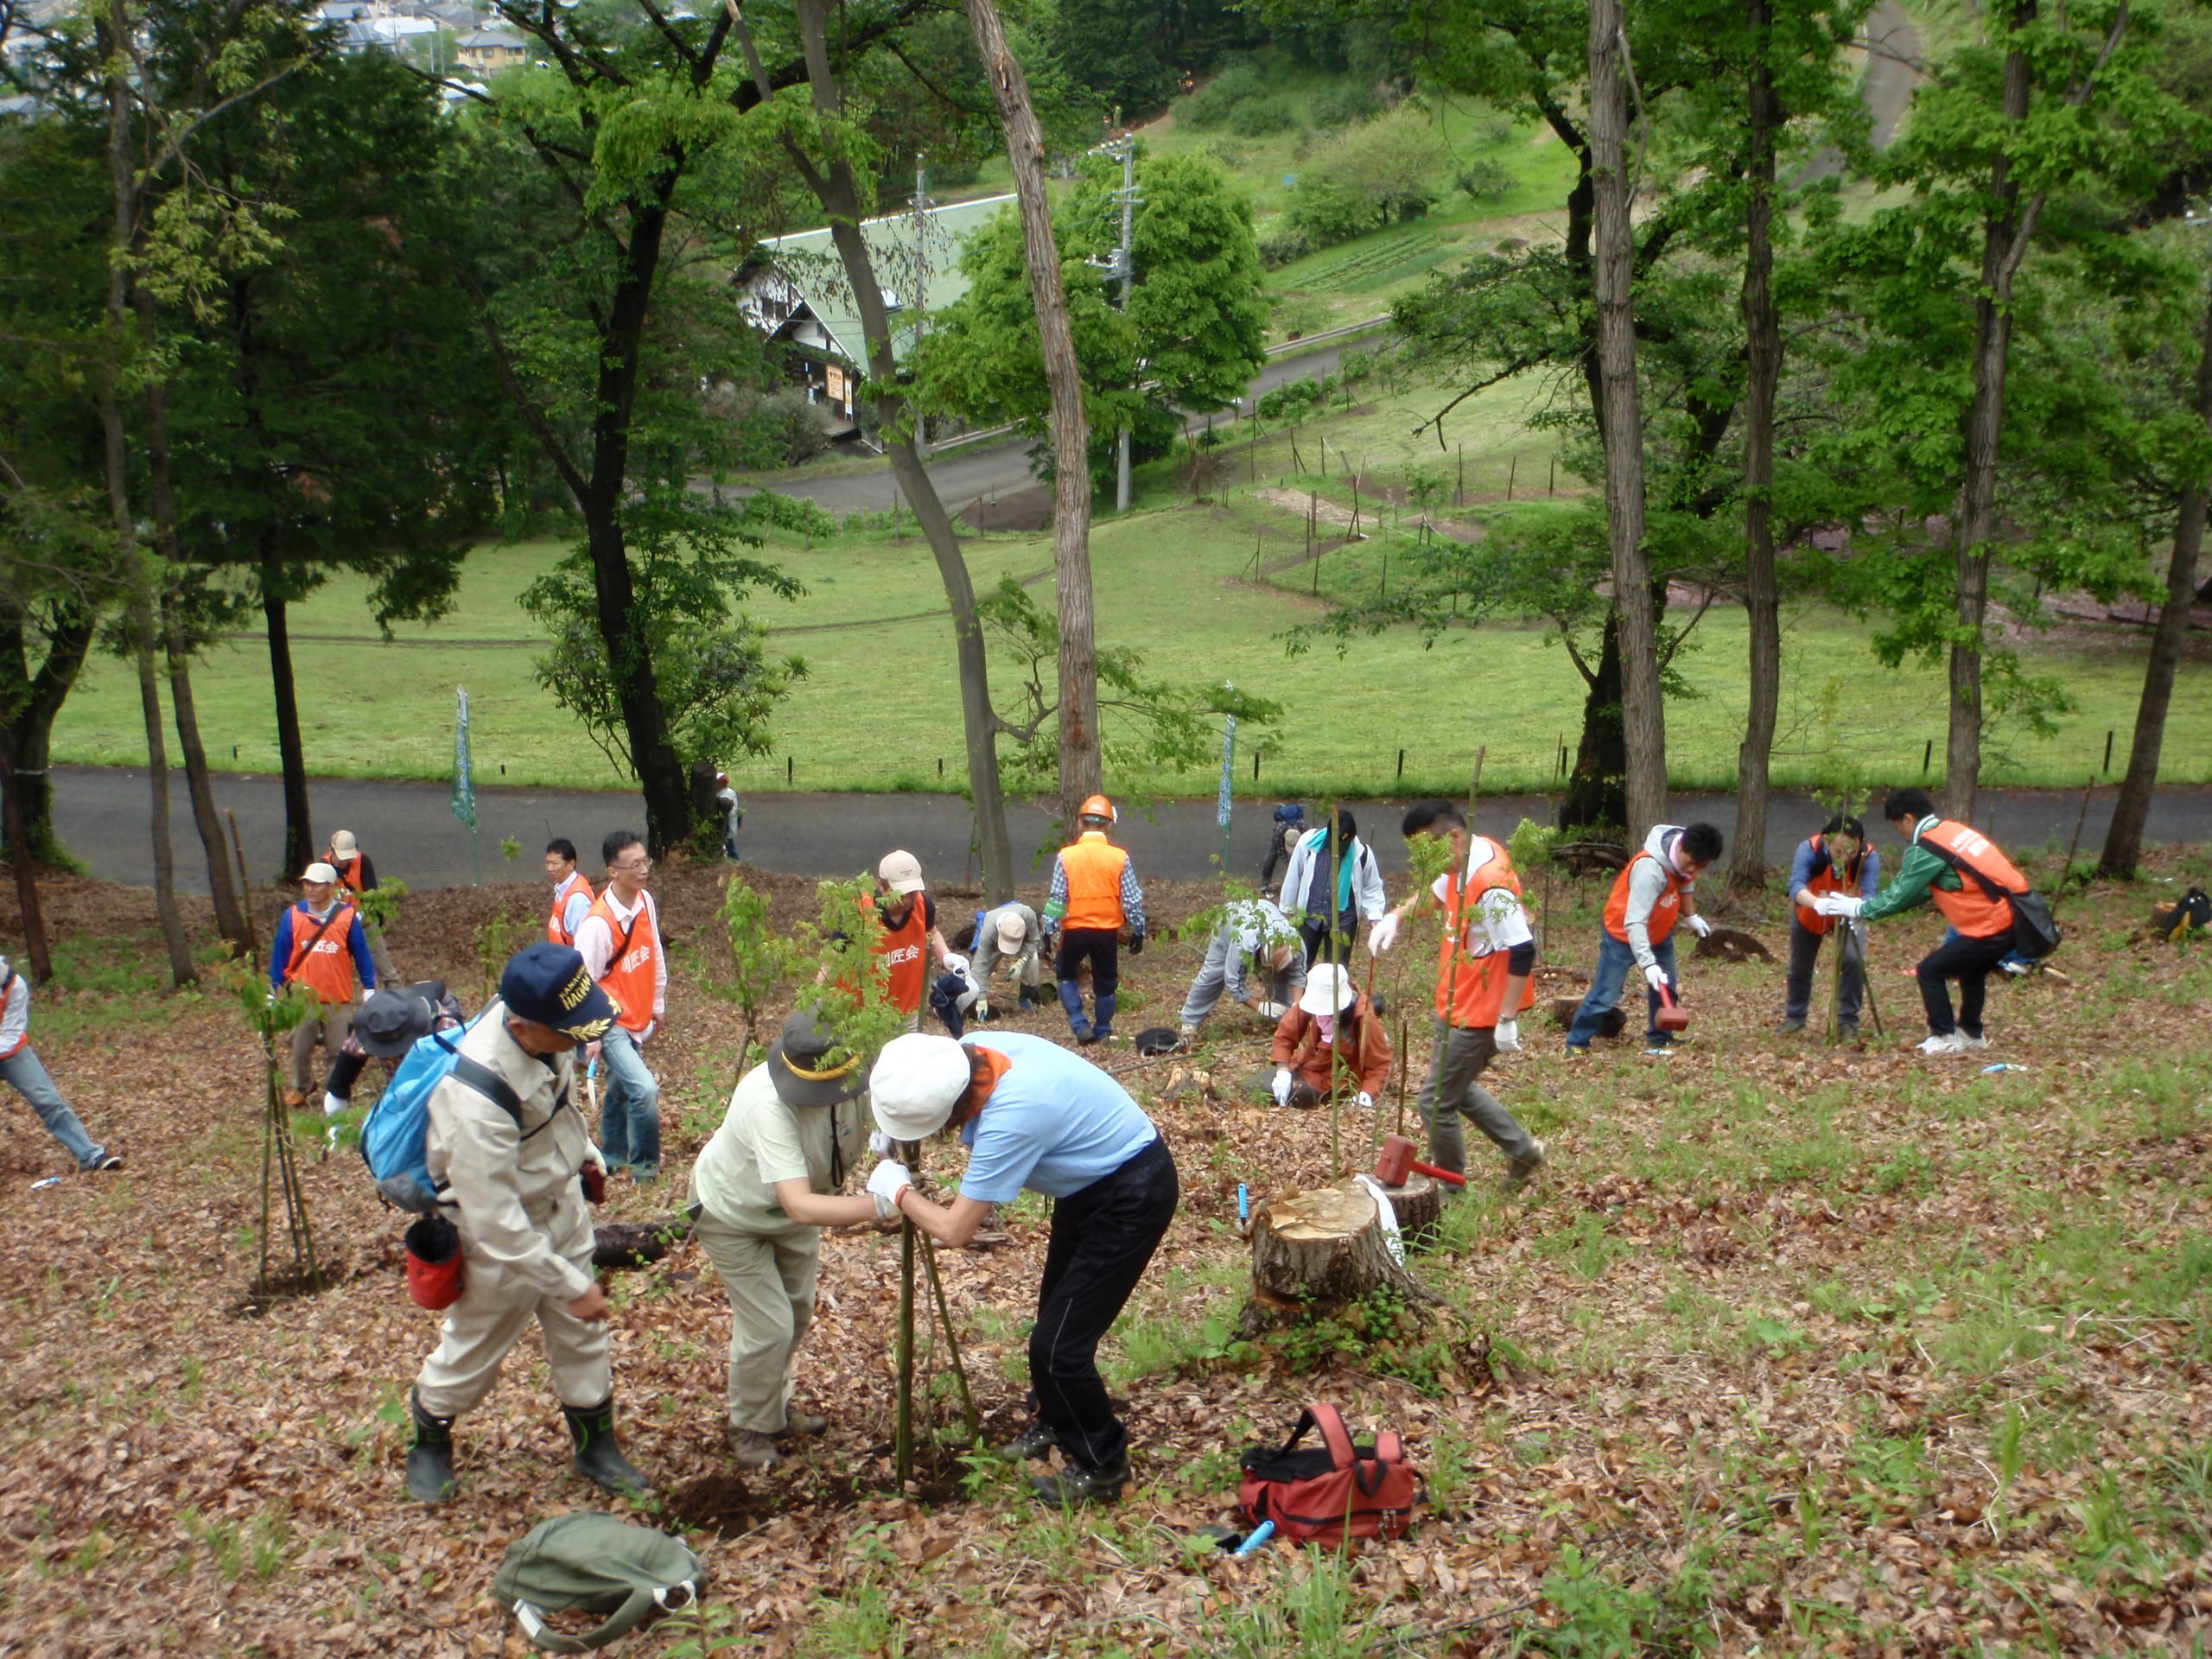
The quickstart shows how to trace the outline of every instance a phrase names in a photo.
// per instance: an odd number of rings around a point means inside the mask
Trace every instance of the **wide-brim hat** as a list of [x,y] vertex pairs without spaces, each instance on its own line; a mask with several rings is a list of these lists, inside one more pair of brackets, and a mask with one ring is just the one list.
[[797,1010],[788,1016],[767,1055],[767,1067],[777,1095],[789,1104],[804,1107],[834,1107],[855,1096],[865,1084],[866,1077],[857,1056],[849,1055],[840,1064],[832,1065],[828,1058],[837,1040],[810,1010]]
[[1301,1010],[1318,1016],[1338,1014],[1352,1006],[1358,992],[1349,970],[1332,963],[1324,963],[1309,969],[1307,981],[1297,1004]]
[[918,1141],[943,1128],[973,1077],[969,1052],[953,1039],[929,1033],[902,1033],[885,1046],[868,1078],[871,1109],[880,1128],[895,1141]]
[[353,1019],[353,1032],[362,1051],[372,1058],[393,1058],[402,1056],[435,1027],[435,1014],[433,1003],[413,989],[378,989],[365,999]]

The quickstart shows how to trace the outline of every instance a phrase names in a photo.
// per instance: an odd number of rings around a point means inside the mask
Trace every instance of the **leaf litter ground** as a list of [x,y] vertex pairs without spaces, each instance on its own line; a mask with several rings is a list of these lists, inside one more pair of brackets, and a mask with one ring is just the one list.
[[[1379,1319],[1243,1349],[1228,1338],[1247,1277],[1235,1195],[1331,1176],[1329,1114],[1281,1111],[1245,1096],[1265,1033],[1233,1010],[1215,1019],[1204,1052],[1125,1072],[1177,1150],[1185,1206],[1105,1357],[1140,1450],[1139,1480],[1119,1509],[1068,1516],[1039,1510],[1003,1465],[927,1444],[916,1490],[891,1488],[897,1240],[865,1231],[827,1241],[819,1316],[799,1365],[799,1395],[833,1427],[776,1472],[740,1473],[721,1449],[726,1300],[695,1247],[613,1279],[615,1383],[627,1447],[666,1494],[640,1518],[688,1532],[713,1574],[707,1626],[632,1638],[634,1649],[796,1654],[1589,1652],[2172,1651],[2202,1640],[2212,1607],[2211,1328],[2212,953],[2149,943],[2142,887],[2066,899],[2068,979],[1993,986],[1987,1055],[1938,1065],[1909,1054],[1921,1027],[1904,968],[1935,940],[1928,918],[1877,930],[1874,971],[1889,1039],[1852,1049],[1774,1035],[1779,975],[1759,963],[1689,965],[1692,1041],[1666,1061],[1620,1042],[1570,1065],[1541,1014],[1492,1084],[1552,1148],[1552,1166],[1521,1201],[1477,1190],[1415,1269],[1456,1311],[1436,1341]],[[431,1510],[401,1497],[405,1390],[437,1323],[404,1297],[398,1235],[350,1152],[307,1153],[306,1179],[331,1289],[242,1319],[259,1205],[258,1057],[223,996],[161,996],[150,903],[143,892],[58,878],[45,891],[72,983],[41,993],[34,1035],[65,1092],[130,1169],[30,1192],[64,1161],[20,1106],[0,1168],[19,1205],[0,1256],[11,1408],[0,1429],[0,1655],[474,1656],[526,1650],[486,1590],[505,1547],[541,1517],[603,1501],[578,1479],[534,1339],[460,1432],[461,1500]],[[1350,1555],[1230,1560],[1185,1545],[1195,1527],[1232,1520],[1237,1448],[1280,1433],[1310,1396],[1405,1433],[1434,1504],[1409,1540]],[[671,1182],[615,1189],[607,1218],[645,1222],[677,1206],[688,1160],[721,1117],[741,1025],[685,971],[717,902],[715,872],[677,869],[659,886],[677,963],[660,1069]],[[1020,1427],[1024,1338],[1046,1225],[1033,1199],[1007,1214],[1007,1246],[940,1258],[968,1364],[994,1434]],[[415,893],[391,941],[408,977],[441,975],[480,1000],[477,929],[536,921],[540,894],[522,887]],[[1124,1029],[1173,1020],[1197,950],[1163,943],[1125,966]],[[1573,991],[1600,888],[1555,894],[1547,994]],[[1382,1127],[1347,1112],[1338,1131],[1345,1165],[1363,1166]],[[786,925],[812,907],[810,883],[760,876]],[[1787,925],[1773,900],[1728,917],[1778,947]],[[1169,921],[1208,902],[1195,887],[1152,895]],[[2202,854],[2171,853],[2156,874],[2202,881]],[[941,1374],[928,1402],[937,1425],[957,1421]],[[964,925],[974,901],[944,894],[947,924]],[[1390,961],[1377,988],[1413,1002]]]

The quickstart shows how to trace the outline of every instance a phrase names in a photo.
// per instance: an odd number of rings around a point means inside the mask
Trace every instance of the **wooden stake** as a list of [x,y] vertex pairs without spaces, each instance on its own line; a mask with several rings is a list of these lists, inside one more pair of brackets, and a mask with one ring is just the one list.
[[1513,498],[1515,481],[1517,473],[1517,454],[1510,459],[1509,480],[1505,499],[1510,503]]
[[980,1445],[982,1439],[981,1421],[968,1380],[939,1274],[934,1240],[928,1240],[923,1247],[923,1257],[936,1313],[953,1373],[970,1445]]
[[2060,878],[2063,883],[2069,874],[2083,830],[2096,779],[2093,773],[2085,788],[2082,804]]

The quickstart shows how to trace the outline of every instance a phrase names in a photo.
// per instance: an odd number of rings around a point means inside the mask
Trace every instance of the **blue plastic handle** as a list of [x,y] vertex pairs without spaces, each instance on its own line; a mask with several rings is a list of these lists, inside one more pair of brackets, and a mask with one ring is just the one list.
[[1275,1529],[1273,1520],[1262,1520],[1231,1554],[1237,1558],[1246,1557],[1256,1552],[1272,1537]]

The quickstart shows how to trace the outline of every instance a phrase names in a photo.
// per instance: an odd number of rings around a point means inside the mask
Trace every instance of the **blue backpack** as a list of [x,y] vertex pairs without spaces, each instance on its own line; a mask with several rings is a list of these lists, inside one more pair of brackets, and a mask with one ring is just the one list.
[[362,1127],[359,1148],[381,1194],[389,1204],[412,1213],[430,1214],[439,1208],[438,1189],[427,1171],[428,1103],[438,1084],[451,1075],[505,1110],[520,1125],[521,1103],[511,1087],[497,1074],[460,1052],[460,1039],[483,1017],[481,1013],[460,1031],[431,1033],[418,1039],[397,1067]]

